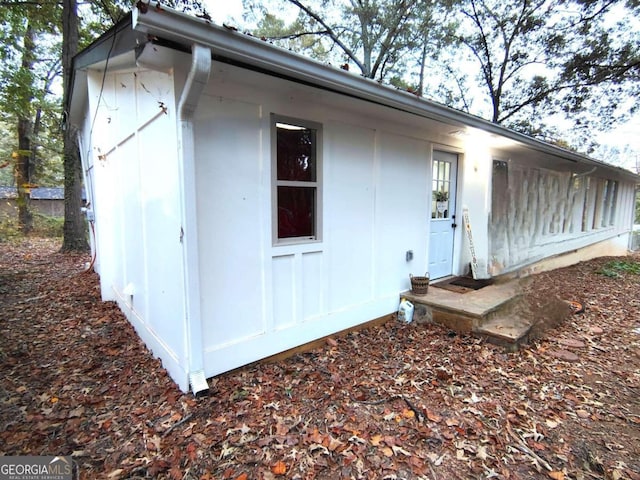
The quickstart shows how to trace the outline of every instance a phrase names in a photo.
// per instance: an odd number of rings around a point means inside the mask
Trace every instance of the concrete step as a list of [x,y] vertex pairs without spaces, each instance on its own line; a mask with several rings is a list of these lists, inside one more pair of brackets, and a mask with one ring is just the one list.
[[430,286],[426,295],[414,295],[410,292],[403,293],[401,297],[406,298],[414,304],[414,320],[418,323],[438,323],[460,333],[469,333],[480,336],[488,341],[501,345],[510,350],[517,349],[519,345],[527,340],[530,326],[524,318],[522,307],[522,290],[519,282],[516,280],[487,286],[478,290],[461,293]]
[[518,316],[509,315],[507,316],[497,316],[484,322],[480,327],[473,331],[473,334],[484,339],[490,343],[505,347],[508,351],[515,351],[523,344],[529,342],[529,334],[532,326],[530,322]]

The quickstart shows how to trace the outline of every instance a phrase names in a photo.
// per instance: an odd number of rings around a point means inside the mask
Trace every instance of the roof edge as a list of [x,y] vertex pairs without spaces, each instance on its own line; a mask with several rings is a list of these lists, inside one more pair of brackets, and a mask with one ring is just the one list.
[[[188,48],[195,43],[211,48],[214,56],[222,57],[285,77],[413,114],[449,124],[457,128],[464,126],[474,128],[521,143],[532,149],[570,161],[584,163],[613,170],[640,183],[640,176],[626,169],[597,160],[580,153],[559,147],[473,115],[412,94],[316,61],[254,37],[166,7],[152,1],[148,4],[138,3],[132,13],[107,32],[76,57],[87,61],[87,50],[104,50],[107,40],[132,24],[133,36],[127,34],[129,48],[135,48],[143,33],[146,41],[157,38],[171,41]],[[78,66],[87,64],[80,61]]]

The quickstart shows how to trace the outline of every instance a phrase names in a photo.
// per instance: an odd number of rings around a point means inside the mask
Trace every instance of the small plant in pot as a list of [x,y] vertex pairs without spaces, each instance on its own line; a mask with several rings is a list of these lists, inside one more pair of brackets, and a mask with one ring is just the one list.
[[434,196],[436,201],[436,212],[433,213],[434,218],[443,218],[447,217],[448,205],[448,193],[443,190],[439,190],[434,192]]
[[446,192],[442,190],[434,192],[436,202],[447,202],[448,200],[448,192]]

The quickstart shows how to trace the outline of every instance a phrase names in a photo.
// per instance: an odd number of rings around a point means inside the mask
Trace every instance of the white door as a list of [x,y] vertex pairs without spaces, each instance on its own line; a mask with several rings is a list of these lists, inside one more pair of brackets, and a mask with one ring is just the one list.
[[432,165],[432,185],[430,231],[429,244],[429,274],[431,279],[441,278],[452,274],[454,243],[454,230],[456,226],[456,182],[458,155],[453,153],[438,151],[434,151]]

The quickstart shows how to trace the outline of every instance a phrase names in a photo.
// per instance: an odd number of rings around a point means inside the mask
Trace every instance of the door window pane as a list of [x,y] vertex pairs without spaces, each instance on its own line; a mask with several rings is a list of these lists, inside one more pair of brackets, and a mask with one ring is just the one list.
[[432,219],[442,219],[449,218],[449,206],[451,177],[450,162],[446,161],[434,160],[432,166],[433,170],[432,174],[433,178],[432,185]]

